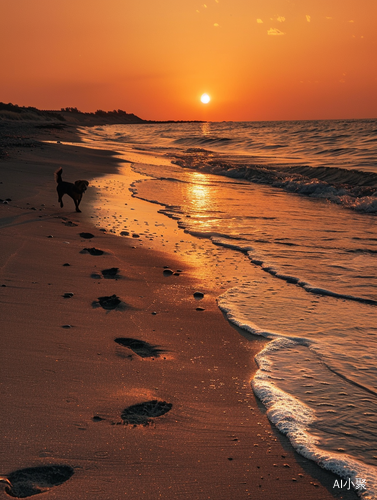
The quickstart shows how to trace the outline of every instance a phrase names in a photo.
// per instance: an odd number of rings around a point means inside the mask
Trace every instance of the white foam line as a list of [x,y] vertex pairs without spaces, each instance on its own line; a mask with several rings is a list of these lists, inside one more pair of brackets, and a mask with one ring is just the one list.
[[365,500],[372,500],[377,498],[377,483],[375,471],[375,467],[369,466],[347,455],[332,452],[331,454],[318,447],[318,440],[309,434],[306,430],[308,426],[314,423],[316,419],[315,412],[301,401],[286,393],[274,385],[274,378],[271,372],[272,364],[268,358],[269,353],[274,351],[292,347],[294,341],[284,338],[277,338],[269,343],[255,358],[259,368],[251,384],[255,393],[266,407],[269,420],[277,427],[280,432],[288,437],[296,451],[306,458],[315,462],[320,466],[356,484],[356,478],[364,479],[367,490],[357,490],[358,495]]
[[[374,467],[365,464],[347,455],[332,452],[331,454],[318,447],[318,440],[309,434],[306,429],[316,421],[315,411],[296,398],[286,393],[274,384],[278,379],[273,374],[272,370],[273,366],[268,354],[285,349],[289,349],[298,344],[307,346],[309,348],[313,345],[313,341],[305,338],[295,337],[282,337],[279,333],[260,329],[254,324],[244,322],[233,313],[231,307],[227,305],[227,297],[233,292],[231,290],[218,297],[218,306],[226,315],[229,321],[241,328],[253,334],[262,336],[271,340],[255,358],[259,368],[251,383],[254,392],[266,407],[269,420],[277,427],[280,432],[287,436],[297,452],[328,470],[347,480],[349,479],[356,484],[356,478],[360,478],[366,481],[367,491],[356,491],[365,500],[372,500],[377,498],[377,482]],[[238,293],[236,287],[233,293]]]

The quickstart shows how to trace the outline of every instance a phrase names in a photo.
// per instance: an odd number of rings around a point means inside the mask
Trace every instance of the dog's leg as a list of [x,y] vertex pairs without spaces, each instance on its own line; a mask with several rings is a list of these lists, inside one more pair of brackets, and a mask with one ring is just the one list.
[[76,210],[77,212],[81,212],[81,210],[79,208],[80,203],[82,199],[82,194],[80,194],[76,200],[75,198]]
[[57,187],[58,199],[59,204],[60,202],[60,207],[63,208],[64,204],[63,206],[62,195],[59,190],[59,187]]
[[77,199],[74,199],[75,204],[76,208],[76,212],[77,212],[81,213],[81,209],[80,211],[79,206],[81,199],[81,198]]

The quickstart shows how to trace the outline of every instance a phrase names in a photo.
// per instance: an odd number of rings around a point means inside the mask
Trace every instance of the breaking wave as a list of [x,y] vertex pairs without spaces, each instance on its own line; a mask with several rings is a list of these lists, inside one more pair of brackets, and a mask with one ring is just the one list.
[[271,185],[291,192],[316,198],[326,199],[332,202],[357,211],[372,214],[377,213],[377,174],[373,172],[367,172],[356,170],[350,170],[333,167],[292,166],[244,164],[243,163],[222,161],[222,158],[214,158],[212,154],[205,150],[187,150],[186,155],[180,155],[174,162],[183,168],[188,168],[207,173],[239,179],[243,179],[254,183]]

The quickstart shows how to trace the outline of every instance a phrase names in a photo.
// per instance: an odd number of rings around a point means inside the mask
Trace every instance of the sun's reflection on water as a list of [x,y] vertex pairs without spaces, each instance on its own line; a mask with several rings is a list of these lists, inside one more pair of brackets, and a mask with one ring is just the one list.
[[200,126],[202,133],[204,136],[208,136],[210,133],[210,122],[203,122]]
[[210,210],[213,203],[212,196],[213,195],[211,186],[209,181],[207,175],[199,172],[191,172],[191,182],[186,185],[186,194],[187,200],[190,206],[192,211],[201,213]]

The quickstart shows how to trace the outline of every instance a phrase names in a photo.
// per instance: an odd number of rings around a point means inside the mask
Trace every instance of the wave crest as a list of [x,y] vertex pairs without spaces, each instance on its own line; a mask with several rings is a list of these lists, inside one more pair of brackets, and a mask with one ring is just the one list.
[[377,213],[377,173],[355,170],[350,170],[333,167],[289,166],[248,164],[224,161],[220,158],[214,158],[212,154],[204,149],[192,151],[176,158],[175,163],[179,166],[217,175],[241,179],[260,184],[268,184],[295,193],[312,197],[326,199],[332,202],[357,211],[372,214]]

